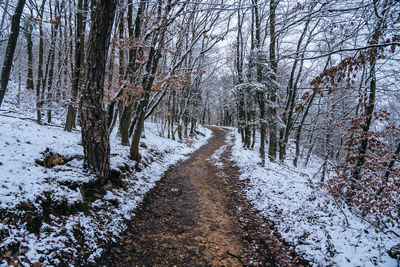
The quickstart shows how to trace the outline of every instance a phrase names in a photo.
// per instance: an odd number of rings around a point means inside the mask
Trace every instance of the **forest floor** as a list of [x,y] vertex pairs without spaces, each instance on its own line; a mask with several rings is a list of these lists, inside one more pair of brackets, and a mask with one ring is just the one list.
[[[208,143],[195,152],[187,159],[171,167],[154,188],[150,190],[139,207],[137,214],[133,219],[119,241],[110,246],[103,255],[102,263],[108,266],[157,265],[169,266],[176,265],[194,266],[198,265],[205,266],[240,266],[244,265],[281,266],[295,266],[309,265],[306,261],[296,254],[294,248],[284,241],[272,223],[261,217],[242,193],[245,185],[239,178],[239,170],[230,159],[232,144],[225,144],[228,130],[210,127],[214,134],[210,139]],[[222,146],[227,146],[220,154],[219,161],[223,164],[213,164],[213,156]]]

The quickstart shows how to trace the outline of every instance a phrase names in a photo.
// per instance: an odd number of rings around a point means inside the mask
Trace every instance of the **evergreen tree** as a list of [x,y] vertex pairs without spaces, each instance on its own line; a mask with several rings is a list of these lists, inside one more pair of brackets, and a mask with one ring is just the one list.
[[[277,109],[277,103],[270,100],[271,99],[277,99],[277,93],[282,87],[272,78],[276,76],[271,68],[269,62],[268,52],[262,49],[253,49],[248,58],[248,67],[246,77],[246,81],[237,85],[234,89],[234,95],[237,102],[244,101],[245,113],[251,113],[251,111],[255,109],[255,105],[258,104],[259,114],[258,119],[256,122],[257,126],[260,126],[260,132],[262,137],[265,137],[266,126],[273,127],[281,127],[282,123],[279,117],[273,110]],[[265,165],[265,151],[264,146],[265,140],[261,137],[260,150],[260,156],[262,160],[262,165]],[[239,124],[243,125],[248,125],[250,121],[239,121]]]

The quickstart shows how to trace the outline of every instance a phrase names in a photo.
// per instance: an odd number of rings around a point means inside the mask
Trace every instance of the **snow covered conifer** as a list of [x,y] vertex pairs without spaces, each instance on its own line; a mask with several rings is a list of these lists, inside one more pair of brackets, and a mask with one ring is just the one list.
[[[273,78],[275,75],[269,64],[268,51],[261,49],[255,49],[250,52],[248,59],[248,67],[246,75],[246,82],[237,85],[234,90],[234,95],[237,102],[243,101],[245,108],[245,112],[249,114],[251,107],[258,103],[259,117],[256,123],[260,128],[261,139],[260,142],[260,156],[262,160],[262,165],[265,165],[265,150],[264,146],[265,142],[265,132],[267,126],[280,127],[282,124],[281,119],[272,111],[277,109],[277,103],[270,99],[277,99],[277,92],[282,88]],[[240,125],[248,125],[247,116],[246,117],[246,121],[239,121],[239,127],[243,127]],[[245,147],[247,147],[245,141]]]

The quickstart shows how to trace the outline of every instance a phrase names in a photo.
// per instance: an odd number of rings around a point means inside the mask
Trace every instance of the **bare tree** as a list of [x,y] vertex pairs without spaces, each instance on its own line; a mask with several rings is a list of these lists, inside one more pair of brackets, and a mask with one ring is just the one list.
[[82,65],[84,58],[85,31],[85,22],[86,17],[85,13],[87,10],[87,0],[85,0],[85,5],[82,0],[78,0],[77,10],[76,15],[76,20],[77,24],[76,26],[75,49],[75,61],[73,77],[72,88],[72,93],[69,105],[68,106],[65,128],[66,131],[71,131],[75,127],[76,117],[76,107],[75,107],[77,99],[80,86],[81,77]]
[[20,29],[20,20],[23,10],[25,4],[25,0],[18,0],[16,8],[12,17],[11,32],[7,45],[6,52],[4,60],[1,74],[0,79],[1,77],[0,88],[0,108],[3,101],[5,93],[6,92],[10,74],[12,66],[12,62],[14,57],[14,54]]
[[[276,36],[275,32],[276,22],[276,9],[279,3],[279,0],[270,0],[270,29],[269,27],[270,33],[270,37],[269,52],[271,68],[276,75],[278,65],[276,57]],[[268,153],[270,161],[275,161],[277,152],[278,145],[277,138],[277,124],[272,123],[269,128],[270,137],[269,138],[269,149]],[[271,107],[269,111],[271,115],[276,116],[277,111],[277,107]],[[272,103],[276,103],[277,99],[276,94],[271,94],[269,99]],[[272,79],[277,79],[273,75]]]
[[93,171],[99,180],[100,184],[104,184],[109,177],[110,165],[110,149],[108,127],[104,105],[104,88],[105,68],[111,32],[116,6],[116,0],[97,0],[88,41],[87,66],[87,70],[86,79],[82,91],[80,103],[82,138],[84,152],[84,166]]

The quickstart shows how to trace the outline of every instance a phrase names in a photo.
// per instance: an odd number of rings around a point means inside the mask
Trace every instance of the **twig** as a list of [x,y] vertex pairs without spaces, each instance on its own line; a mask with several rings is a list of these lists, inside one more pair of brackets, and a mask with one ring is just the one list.
[[344,216],[345,218],[346,225],[348,228],[349,224],[348,219],[345,213],[342,208],[337,201],[335,197],[333,197],[334,200],[337,206],[340,210]]
[[[400,237],[400,233],[399,235],[398,233],[394,231],[389,229],[389,230],[386,231],[381,227],[370,221],[364,217],[360,216],[356,213],[354,213],[355,215],[356,216],[361,219],[367,222],[372,226],[379,230],[385,234],[391,233],[397,236],[398,237]],[[389,228],[385,223],[381,221],[380,223],[384,224],[386,228]]]
[[325,161],[320,167],[317,172],[313,175],[312,179],[316,179],[315,178],[323,167],[325,163]]
[[241,257],[234,254],[228,251],[226,253],[229,255],[238,259],[241,260]]
[[[349,227],[349,222],[347,216],[342,208],[337,201],[337,200],[333,195],[332,197],[334,200],[336,205],[340,210],[344,216],[345,218],[346,227]],[[327,184],[329,188],[330,191],[332,191],[332,189],[329,184]]]

